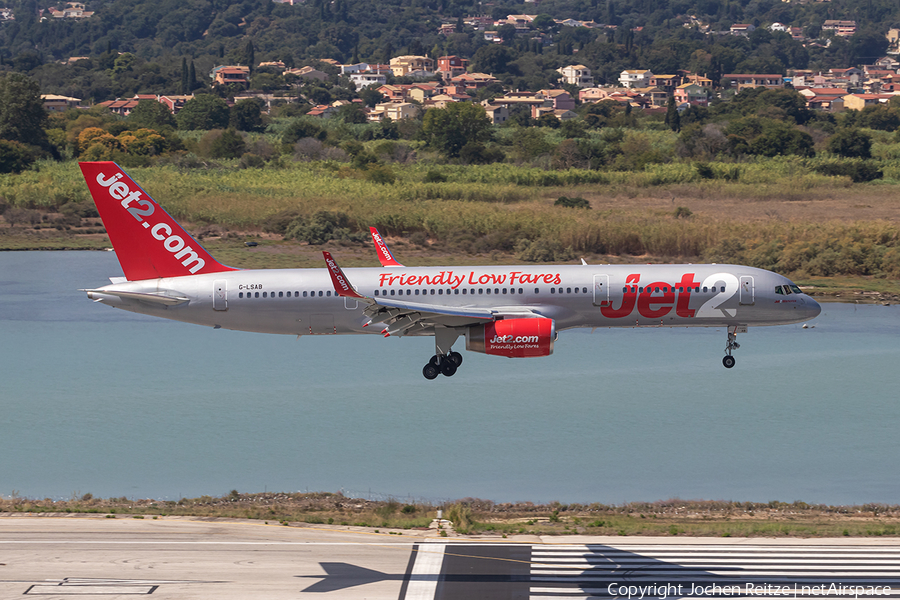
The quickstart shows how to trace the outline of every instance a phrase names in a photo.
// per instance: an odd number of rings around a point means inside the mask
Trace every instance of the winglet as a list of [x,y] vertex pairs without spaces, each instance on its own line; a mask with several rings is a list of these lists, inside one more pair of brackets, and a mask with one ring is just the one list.
[[331,277],[335,291],[338,296],[362,299],[366,297],[360,295],[352,286],[340,267],[328,251],[323,251],[323,253],[329,273]]
[[370,227],[371,236],[376,247],[378,257],[383,267],[393,266],[402,267],[403,265],[396,261],[376,227]]

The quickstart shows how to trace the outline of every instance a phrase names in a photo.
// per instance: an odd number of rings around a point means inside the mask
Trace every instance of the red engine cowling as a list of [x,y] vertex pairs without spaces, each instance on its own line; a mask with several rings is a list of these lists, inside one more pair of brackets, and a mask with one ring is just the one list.
[[554,320],[539,316],[538,318],[520,318],[499,320],[487,324],[468,327],[466,339],[466,350],[492,355],[511,357],[538,357],[552,354],[556,334]]

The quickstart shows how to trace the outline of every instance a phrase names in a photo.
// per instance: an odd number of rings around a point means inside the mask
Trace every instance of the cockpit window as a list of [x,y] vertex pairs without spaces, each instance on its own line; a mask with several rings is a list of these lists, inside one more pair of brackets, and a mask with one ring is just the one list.
[[792,292],[797,294],[801,294],[802,292],[800,288],[794,284],[791,284],[788,286]]
[[779,295],[784,295],[784,290],[783,292],[782,286],[778,285],[775,289],[775,293]]

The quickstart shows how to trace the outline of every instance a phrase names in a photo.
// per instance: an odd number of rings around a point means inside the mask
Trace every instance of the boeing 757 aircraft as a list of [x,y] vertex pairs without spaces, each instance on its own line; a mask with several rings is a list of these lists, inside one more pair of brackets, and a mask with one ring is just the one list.
[[237,269],[220,264],[114,162],[85,162],[80,165],[125,275],[100,288],[86,290],[89,299],[129,311],[218,328],[278,334],[315,335],[379,333],[385,336],[434,336],[436,352],[422,370],[427,379],[454,375],[463,357],[451,347],[462,336],[467,350],[505,357],[538,357],[552,354],[558,331],[578,327],[727,327],[724,367],[735,365],[736,335],[749,327],[801,323],[820,314],[820,305],[785,277],[766,270],[738,265],[565,265],[469,267],[406,267],[397,262],[374,227],[371,231],[382,267],[342,269],[328,252],[323,252],[326,269]]

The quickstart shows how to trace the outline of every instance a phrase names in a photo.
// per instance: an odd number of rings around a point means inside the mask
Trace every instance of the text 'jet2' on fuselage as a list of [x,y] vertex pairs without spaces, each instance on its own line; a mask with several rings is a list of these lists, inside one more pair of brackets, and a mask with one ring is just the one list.
[[770,271],[738,265],[564,265],[471,267],[406,267],[397,262],[375,228],[371,229],[381,267],[342,269],[328,252],[324,252],[326,269],[236,269],[220,264],[114,162],[79,163],[125,275],[108,285],[86,291],[90,299],[129,311],[218,328],[278,334],[315,335],[380,333],[385,336],[435,336],[435,353],[423,370],[426,379],[454,375],[463,357],[451,347],[462,336],[467,350],[505,357],[538,357],[551,355],[558,331],[578,327],[727,327],[724,366],[735,366],[732,351],[738,348],[735,336],[750,327],[800,323],[819,315],[821,306],[788,279]]

